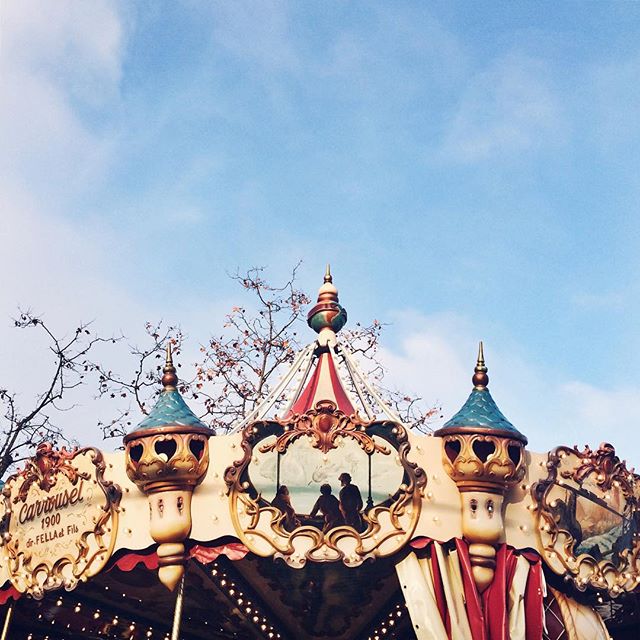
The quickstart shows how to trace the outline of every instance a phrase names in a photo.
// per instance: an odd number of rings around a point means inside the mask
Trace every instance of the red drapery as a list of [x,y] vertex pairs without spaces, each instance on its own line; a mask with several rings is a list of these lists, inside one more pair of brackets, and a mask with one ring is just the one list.
[[[540,555],[532,551],[518,551],[504,544],[499,546],[497,551],[495,572],[492,584],[480,595],[473,578],[467,543],[460,539],[455,539],[455,547],[458,554],[463,583],[466,611],[474,640],[510,640],[508,617],[508,598],[519,555],[529,562],[529,570],[524,597],[526,624],[526,640],[542,640],[544,617],[543,599],[544,593],[542,568]],[[431,547],[435,542],[424,537],[410,542],[413,549],[426,550],[429,554],[437,605],[448,635],[451,629],[448,615],[440,570],[436,555]]]
[[[228,543],[212,546],[197,544],[192,545],[189,550],[189,557],[195,559],[204,564],[212,563],[219,555],[226,555],[230,560],[234,561],[242,559],[249,551],[247,547],[243,544],[238,542],[228,542]],[[142,563],[149,570],[154,570],[158,568],[158,558],[156,550],[146,553],[141,553],[131,552],[124,555],[117,559],[110,568],[115,567],[127,572],[133,570],[137,565]]]
[[[226,555],[231,561],[241,560],[249,551],[246,546],[238,542],[229,542],[215,546],[210,546],[195,544],[189,549],[189,557],[194,558],[204,564],[212,563],[219,555]],[[155,549],[146,553],[142,552],[133,552],[126,553],[115,560],[106,570],[110,570],[114,567],[126,572],[131,571],[140,564],[144,565],[147,570],[156,570],[158,566],[158,557]],[[0,591],[0,605],[6,604],[9,599],[17,600],[23,595],[8,581]]]

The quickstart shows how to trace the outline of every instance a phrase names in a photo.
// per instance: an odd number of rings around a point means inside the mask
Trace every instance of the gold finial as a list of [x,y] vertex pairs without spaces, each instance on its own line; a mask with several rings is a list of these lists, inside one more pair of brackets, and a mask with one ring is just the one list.
[[178,381],[178,379],[172,358],[172,353],[171,340],[168,340],[166,348],[166,362],[163,371],[162,383],[165,389],[176,388]]
[[483,342],[480,340],[479,345],[477,361],[474,374],[472,381],[475,387],[481,389],[487,387],[489,382],[489,378],[487,374],[488,369],[485,364],[483,349]]
[[327,263],[326,270],[324,278],[324,282],[327,283],[332,283],[332,277],[330,269],[330,265],[331,264]]

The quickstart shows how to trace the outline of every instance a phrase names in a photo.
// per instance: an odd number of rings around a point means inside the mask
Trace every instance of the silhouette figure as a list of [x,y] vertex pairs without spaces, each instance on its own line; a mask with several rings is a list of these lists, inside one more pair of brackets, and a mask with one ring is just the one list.
[[358,487],[351,483],[351,477],[349,473],[344,472],[338,478],[342,487],[339,494],[340,511],[344,519],[346,525],[352,526],[359,531],[362,529],[362,520],[360,512],[363,507],[363,503],[360,491]]
[[271,503],[272,506],[280,510],[285,516],[283,523],[284,528],[289,531],[291,531],[301,525],[300,521],[297,517],[294,509],[291,503],[289,491],[287,485],[279,485],[276,495]]
[[340,510],[340,504],[338,499],[332,493],[331,485],[325,483],[320,488],[321,495],[317,500],[310,514],[311,518],[315,517],[318,512],[322,514],[324,518],[323,532],[327,531],[332,528],[344,523]]

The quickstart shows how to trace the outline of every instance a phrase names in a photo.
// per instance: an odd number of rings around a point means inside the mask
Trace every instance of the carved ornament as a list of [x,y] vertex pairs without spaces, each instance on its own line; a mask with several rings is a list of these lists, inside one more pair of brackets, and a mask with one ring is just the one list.
[[337,441],[341,438],[353,438],[367,454],[372,454],[377,451],[385,454],[389,454],[389,449],[382,445],[378,444],[366,430],[374,421],[366,422],[357,417],[353,419],[337,409],[336,404],[329,400],[323,400],[318,402],[314,408],[301,415],[296,415],[289,421],[280,420],[276,421],[284,427],[284,432],[278,437],[275,443],[260,447],[261,452],[276,451],[283,454],[290,444],[302,436],[307,436],[311,438],[313,447],[318,449],[324,453],[337,448]]
[[523,442],[514,438],[508,438],[503,435],[483,434],[471,431],[467,433],[457,433],[443,436],[443,464],[448,474],[456,483],[460,491],[486,491],[503,494],[509,486],[521,480],[525,472]]
[[640,581],[640,501],[640,486],[637,476],[618,458],[612,445],[604,442],[596,451],[587,446],[584,450],[562,446],[550,452],[547,463],[548,477],[531,487],[537,511],[538,535],[547,563],[553,571],[572,581],[579,590],[585,590],[588,586],[607,591],[613,596],[635,589]]
[[[227,468],[225,475],[232,519],[238,536],[251,551],[260,556],[282,558],[290,567],[301,568],[308,562],[328,562],[341,561],[348,567],[358,566],[368,559],[387,556],[396,552],[410,540],[419,519],[423,491],[427,481],[425,471],[409,460],[411,447],[405,426],[390,422],[365,422],[356,414],[348,417],[329,402],[319,402],[314,409],[289,421],[268,421],[252,423],[244,429],[242,436],[243,457]],[[339,437],[353,439],[367,455],[395,453],[402,469],[403,481],[390,499],[367,510],[362,516],[363,524],[361,532],[351,526],[340,525],[323,532],[319,527],[308,525],[297,526],[291,530],[285,528],[286,514],[262,498],[250,481],[248,470],[256,451],[283,455],[289,446],[299,438],[307,437],[313,447],[324,453],[336,448]],[[274,444],[260,446],[261,440],[276,435]],[[388,446],[380,444],[379,440],[385,440]]]
[[172,485],[179,487],[187,486],[194,487],[202,481],[206,473],[209,462],[208,440],[209,432],[185,432],[184,427],[165,427],[152,430],[134,432],[126,437],[126,471],[129,478],[145,493],[151,493],[157,490],[165,490]]
[[68,590],[99,572],[105,565],[111,555],[116,537],[121,490],[119,486],[104,478],[106,466],[102,452],[90,447],[78,450],[55,450],[49,443],[39,446],[34,458],[27,461],[25,468],[8,479],[3,490],[5,512],[0,525],[2,537],[2,555],[9,572],[10,580],[18,591],[27,593],[41,599],[46,591],[63,587]]

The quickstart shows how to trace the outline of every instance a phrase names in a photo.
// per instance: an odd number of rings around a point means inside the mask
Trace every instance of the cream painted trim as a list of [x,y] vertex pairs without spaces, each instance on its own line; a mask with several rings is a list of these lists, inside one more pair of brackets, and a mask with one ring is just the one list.
[[522,556],[517,556],[516,566],[511,586],[508,595],[508,615],[510,640],[526,640],[526,625],[525,596],[526,586],[530,568],[529,562]]
[[449,640],[437,606],[431,573],[427,567],[422,566],[415,553],[411,552],[405,559],[395,565],[402,591],[404,596],[417,640]]

